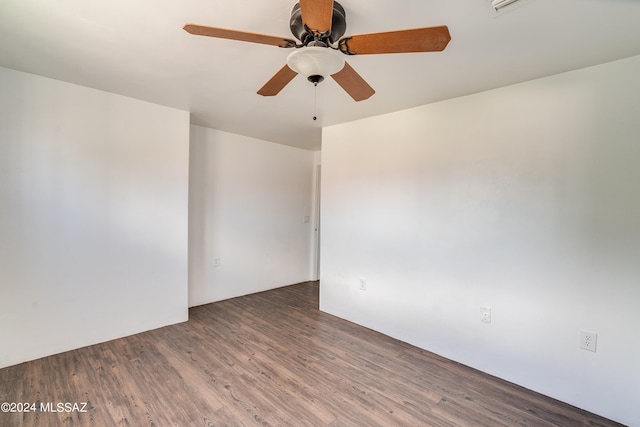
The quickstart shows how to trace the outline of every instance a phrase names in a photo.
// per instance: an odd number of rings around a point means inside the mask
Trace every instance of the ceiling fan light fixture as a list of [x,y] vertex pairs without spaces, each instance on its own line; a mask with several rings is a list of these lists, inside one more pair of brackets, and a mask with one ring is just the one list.
[[345,61],[343,55],[339,52],[328,47],[314,46],[309,46],[293,51],[287,58],[287,65],[295,72],[302,75],[310,81],[315,84],[319,83],[325,78],[339,72],[344,67]]
[[519,0],[492,0],[491,2],[492,6],[496,11],[513,3]]

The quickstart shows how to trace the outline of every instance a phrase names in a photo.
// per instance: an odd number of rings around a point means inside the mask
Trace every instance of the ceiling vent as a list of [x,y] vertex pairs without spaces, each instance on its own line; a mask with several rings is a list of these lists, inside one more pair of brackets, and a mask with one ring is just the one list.
[[492,7],[496,10],[498,10],[511,4],[519,0],[493,0],[491,1]]

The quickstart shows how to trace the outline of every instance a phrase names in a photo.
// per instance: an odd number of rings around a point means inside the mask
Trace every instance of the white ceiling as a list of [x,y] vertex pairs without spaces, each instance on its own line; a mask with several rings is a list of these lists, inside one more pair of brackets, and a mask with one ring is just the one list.
[[0,66],[28,72],[190,111],[192,123],[306,149],[320,149],[321,127],[434,102],[640,54],[640,0],[523,0],[496,13],[488,0],[341,0],[347,16],[347,35],[447,24],[453,38],[444,52],[357,56],[348,58],[349,62],[378,92],[368,100],[356,103],[330,78],[317,87],[317,114],[314,108],[314,86],[299,76],[276,97],[265,98],[255,93],[284,64],[290,49],[190,35],[181,29],[186,22],[282,36],[291,38],[288,23],[294,0],[0,0]]

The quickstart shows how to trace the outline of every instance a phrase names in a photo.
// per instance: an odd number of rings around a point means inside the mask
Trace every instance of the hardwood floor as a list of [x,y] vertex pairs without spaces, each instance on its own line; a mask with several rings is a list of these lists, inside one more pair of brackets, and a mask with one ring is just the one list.
[[[0,413],[0,426],[309,426],[614,426],[618,424],[535,393],[319,311],[317,282],[310,282],[193,308],[188,322],[32,361],[0,370],[0,402],[36,402],[36,412]],[[53,412],[58,403],[70,402],[71,412]],[[84,412],[77,411],[83,402],[88,402]]]

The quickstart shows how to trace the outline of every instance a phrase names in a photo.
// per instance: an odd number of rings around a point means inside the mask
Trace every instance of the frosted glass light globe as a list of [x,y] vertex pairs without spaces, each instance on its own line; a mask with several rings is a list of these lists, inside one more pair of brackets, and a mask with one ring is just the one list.
[[[340,52],[327,47],[313,46],[308,46],[294,51],[287,57],[287,64],[291,69],[314,83],[338,72],[344,67],[345,61],[343,56]],[[313,78],[320,75],[321,79]]]

